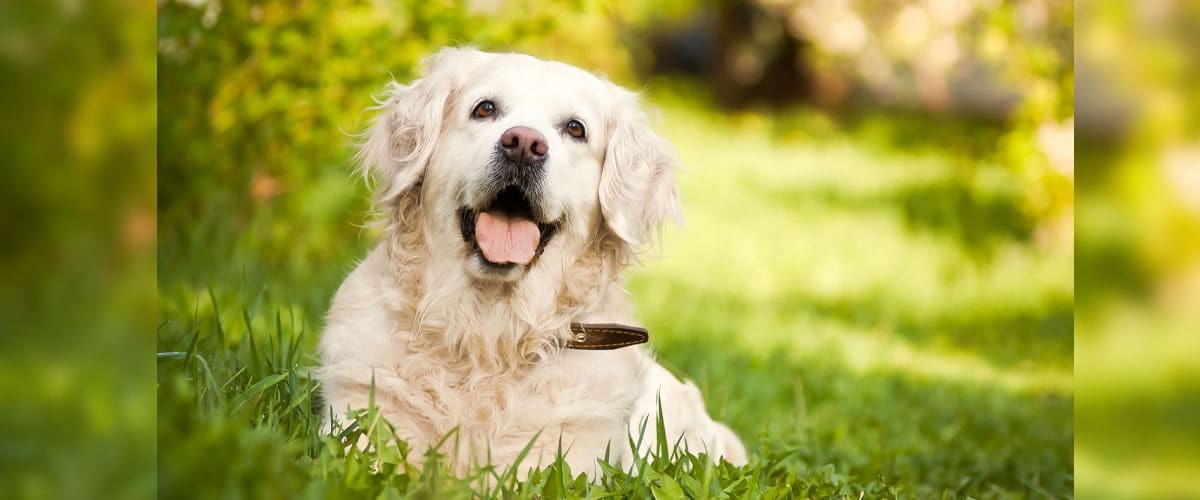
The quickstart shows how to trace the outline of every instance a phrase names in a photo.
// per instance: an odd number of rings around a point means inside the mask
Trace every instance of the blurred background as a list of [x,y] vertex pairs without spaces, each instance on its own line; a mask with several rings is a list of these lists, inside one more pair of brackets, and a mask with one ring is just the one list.
[[1200,408],[1200,221],[1200,43],[1195,27],[1200,20],[1200,6],[1196,2],[1166,1],[1131,2],[1077,1],[1077,150],[1080,167],[1075,241],[1079,253],[1076,263],[1076,465],[1079,495],[1117,497],[1200,498],[1200,481],[1194,471],[1200,470],[1200,428],[1193,417]]
[[90,2],[0,2],[0,227],[0,402],[0,496],[19,498],[149,497],[154,494],[154,410],[155,218],[155,69],[154,4]]
[[[1176,498],[1198,496],[1195,417],[1200,399],[1200,138],[1197,134],[1197,7],[1184,1],[819,0],[574,2],[227,2],[195,0],[136,6],[103,2],[0,6],[0,139],[9,153],[3,175],[0,394],[13,403],[1,418],[0,486],[23,497],[84,496],[99,489],[137,498],[154,492],[152,430],[157,427],[159,493],[201,487],[213,458],[290,440],[303,431],[260,424],[253,440],[222,405],[197,405],[196,386],[167,360],[157,362],[157,426],[147,353],[184,351],[193,331],[208,336],[221,322],[246,326],[220,334],[224,345],[239,345],[252,328],[287,318],[309,353],[329,298],[376,235],[365,228],[368,189],[351,174],[352,134],[366,124],[365,109],[387,80],[415,78],[422,57],[445,45],[469,45],[566,61],[642,91],[688,168],[680,177],[689,226],[667,240],[665,257],[632,274],[630,286],[662,356],[699,380],[711,410],[734,427],[759,455],[794,447],[801,467],[829,463],[851,477],[897,476],[916,495],[944,492]],[[1077,202],[1075,153],[1081,158]]]

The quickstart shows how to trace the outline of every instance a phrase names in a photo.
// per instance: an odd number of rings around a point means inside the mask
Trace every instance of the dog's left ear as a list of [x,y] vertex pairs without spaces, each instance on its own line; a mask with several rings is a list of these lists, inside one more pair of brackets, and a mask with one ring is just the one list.
[[613,96],[608,122],[609,138],[601,174],[599,197],[602,212],[608,228],[627,244],[636,249],[653,242],[660,236],[663,223],[669,218],[682,226],[682,211],[673,171],[679,159],[670,143],[652,131],[636,94],[610,84]]

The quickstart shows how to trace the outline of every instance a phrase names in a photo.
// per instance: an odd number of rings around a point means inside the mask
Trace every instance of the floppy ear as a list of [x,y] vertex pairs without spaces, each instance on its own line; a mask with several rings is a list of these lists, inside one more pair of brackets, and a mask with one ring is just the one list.
[[470,48],[446,48],[423,61],[424,71],[422,77],[407,85],[392,81],[385,88],[375,108],[380,111],[365,134],[366,138],[360,145],[356,158],[364,174],[375,177],[379,183],[375,190],[376,201],[385,207],[419,183],[424,173],[442,130],[443,119],[452,97],[462,88],[462,83],[469,69],[478,64],[485,54]]
[[611,112],[608,125],[609,139],[601,174],[599,197],[602,212],[608,228],[631,247],[637,248],[654,241],[660,236],[663,223],[669,218],[679,224],[683,223],[682,212],[673,172],[678,161],[673,146],[651,130],[636,94],[612,85],[614,107]]

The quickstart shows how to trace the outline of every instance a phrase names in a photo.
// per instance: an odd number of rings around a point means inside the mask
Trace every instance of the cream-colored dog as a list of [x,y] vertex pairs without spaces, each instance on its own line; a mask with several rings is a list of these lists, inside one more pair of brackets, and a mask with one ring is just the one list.
[[[665,219],[681,217],[673,175],[676,158],[670,145],[649,129],[636,95],[572,66],[516,54],[490,54],[471,49],[445,49],[427,60],[424,76],[408,85],[390,83],[357,157],[378,182],[376,202],[386,221],[385,238],[348,277],[335,296],[319,346],[322,363],[318,375],[325,402],[337,419],[352,409],[366,408],[374,380],[376,405],[414,450],[424,450],[457,428],[458,449],[446,451],[460,470],[489,461],[501,466],[513,463],[523,448],[538,436],[524,467],[552,461],[560,442],[572,470],[593,472],[607,450],[624,464],[656,443],[654,426],[660,398],[669,447],[681,442],[693,452],[707,451],[737,464],[746,463],[746,450],[733,432],[709,418],[698,390],[667,372],[642,345],[597,351],[572,349],[571,323],[633,323],[633,309],[619,274],[657,233]],[[649,421],[640,450],[629,449],[629,436],[638,437],[644,421]]]

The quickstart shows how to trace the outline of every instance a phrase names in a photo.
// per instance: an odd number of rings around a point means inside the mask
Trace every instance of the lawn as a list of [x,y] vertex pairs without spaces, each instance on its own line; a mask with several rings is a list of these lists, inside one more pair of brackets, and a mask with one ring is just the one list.
[[247,185],[205,186],[204,203],[160,215],[158,345],[158,428],[159,494],[163,497],[398,497],[616,496],[922,498],[1072,497],[1073,493],[1073,249],[1047,240],[1022,209],[1023,184],[1011,171],[964,153],[954,142],[971,134],[923,131],[926,142],[906,140],[905,127],[923,127],[926,122],[860,122],[844,129],[812,117],[790,120],[747,113],[731,117],[697,108],[667,93],[651,100],[663,110],[661,130],[677,146],[687,167],[679,176],[687,227],[668,231],[661,256],[630,272],[629,286],[659,358],[698,382],[713,416],[727,423],[745,439],[753,457],[747,467],[711,466],[704,457],[675,456],[663,449],[639,464],[636,477],[613,469],[600,478],[581,478],[558,463],[520,483],[503,471],[484,470],[465,478],[452,477],[435,462],[418,471],[390,453],[346,451],[342,443],[374,428],[377,442],[388,432],[367,413],[341,436],[321,435],[317,385],[309,376],[325,309],[337,286],[378,235],[364,227],[368,192],[346,163],[319,166],[304,180],[256,175]]

